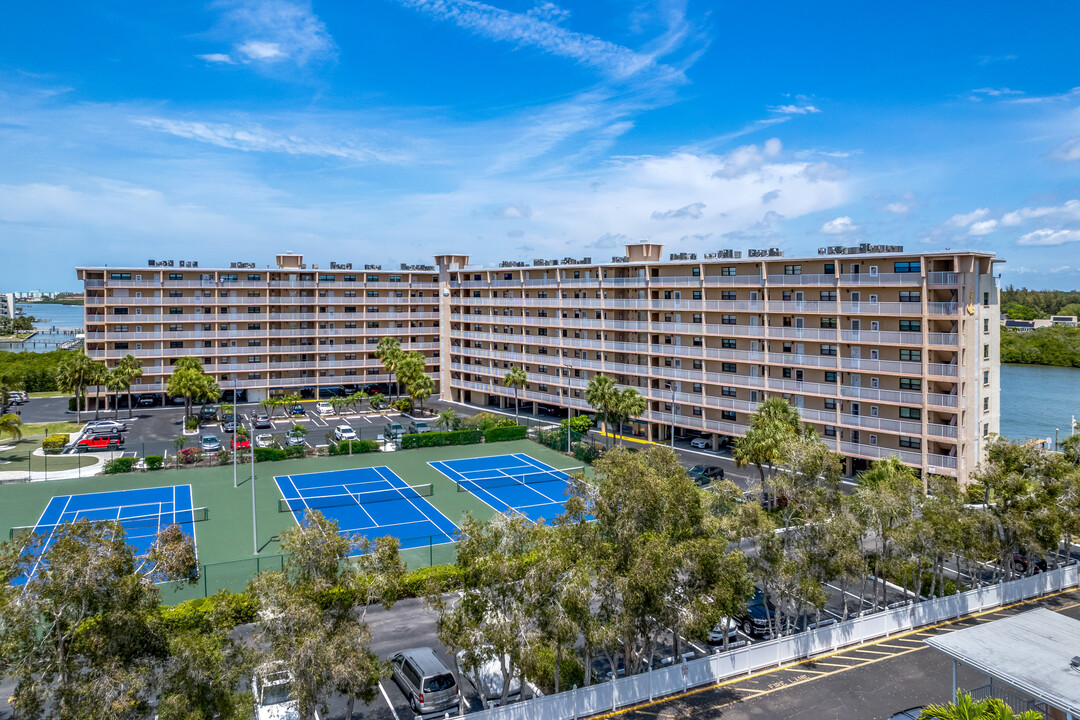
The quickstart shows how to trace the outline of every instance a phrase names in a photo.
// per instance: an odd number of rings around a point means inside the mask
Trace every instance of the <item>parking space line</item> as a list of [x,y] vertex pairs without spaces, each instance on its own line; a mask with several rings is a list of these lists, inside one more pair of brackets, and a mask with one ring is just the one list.
[[398,715],[385,690],[380,680],[378,684],[382,696],[387,704],[393,715],[394,720],[400,720]]

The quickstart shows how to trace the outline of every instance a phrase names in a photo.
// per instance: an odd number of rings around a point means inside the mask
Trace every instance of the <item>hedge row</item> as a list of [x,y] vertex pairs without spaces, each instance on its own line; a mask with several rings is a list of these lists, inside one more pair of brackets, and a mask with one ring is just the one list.
[[132,471],[136,459],[133,457],[120,457],[108,461],[103,465],[103,474],[114,474],[127,473]]
[[513,426],[497,427],[488,430],[484,433],[485,443],[526,439],[529,428],[523,425],[515,425]]
[[402,449],[408,449],[460,445],[476,444],[482,442],[483,434],[478,430],[457,430],[459,431],[422,433],[414,434],[407,434],[402,437]]
[[344,455],[376,452],[380,449],[377,441],[372,439],[362,439],[364,440],[343,441],[336,443],[330,443],[328,446],[328,451],[330,455]]
[[46,454],[58,454],[68,445],[70,438],[68,434],[55,434],[45,438],[42,443],[42,448]]

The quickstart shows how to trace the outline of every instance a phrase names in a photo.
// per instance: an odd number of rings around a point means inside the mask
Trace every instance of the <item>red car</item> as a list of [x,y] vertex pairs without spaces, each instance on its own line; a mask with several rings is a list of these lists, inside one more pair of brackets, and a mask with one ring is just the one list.
[[250,449],[251,445],[249,439],[245,437],[240,437],[234,436],[231,441],[233,451],[238,449],[243,450]]
[[124,443],[123,436],[117,433],[92,436],[79,440],[76,446],[76,451],[83,452],[93,450],[113,450],[121,448]]

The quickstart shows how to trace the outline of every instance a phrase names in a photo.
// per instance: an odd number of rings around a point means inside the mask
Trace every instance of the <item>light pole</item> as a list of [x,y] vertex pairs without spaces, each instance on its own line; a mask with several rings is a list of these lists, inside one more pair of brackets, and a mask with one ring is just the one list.
[[671,390],[672,395],[671,408],[671,419],[670,442],[670,447],[674,448],[675,424],[675,401],[676,391],[673,383],[669,382],[666,383],[667,389]]
[[253,441],[254,435],[253,419],[251,422],[251,440],[249,446],[251,450],[251,477],[250,481],[251,489],[253,529],[253,535],[254,555],[258,556],[259,552],[257,526],[255,480],[255,456],[254,452],[255,446]]
[[232,450],[234,473],[234,488],[238,487],[237,468],[237,459],[238,449],[236,439],[239,427],[237,409],[238,405],[237,386],[237,380],[234,375],[233,386],[234,393],[233,398],[233,411],[234,427],[232,443]]

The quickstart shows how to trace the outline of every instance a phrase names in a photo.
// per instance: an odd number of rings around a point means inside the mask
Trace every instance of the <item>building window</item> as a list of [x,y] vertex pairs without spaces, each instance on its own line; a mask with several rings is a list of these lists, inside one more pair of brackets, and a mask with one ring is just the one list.
[[985,307],[989,307],[990,303],[990,293],[988,292],[984,292],[983,295],[983,306]]
[[702,322],[702,318],[701,314],[693,314],[692,318],[692,322],[694,323],[698,323],[698,324]]
[[721,389],[722,396],[729,397],[737,397],[737,388],[728,386],[722,386]]
[[901,448],[905,448],[915,450],[921,449],[921,439],[917,437],[903,436],[899,436],[899,444]]
[[782,368],[782,377],[785,379],[790,379],[792,376],[792,368]]
[[837,356],[837,346],[830,344],[822,344],[820,347],[820,354],[827,356]]
[[921,378],[902,378],[899,379],[899,386],[901,390],[921,391]]
[[696,406],[692,408],[692,412],[694,416],[696,416],[700,417],[702,414],[702,408]]
[[824,428],[824,435],[828,437],[835,437],[837,434],[837,430],[835,426],[825,425]]
[[733,325],[737,324],[737,315],[722,315],[722,324],[729,325]]
[[179,281],[183,279],[182,273],[169,273],[168,278],[171,281]]
[[736,270],[738,269],[734,266],[726,266],[721,268],[721,276],[734,276],[737,274]]
[[983,384],[985,385],[989,385],[990,379],[990,375],[989,371],[983,371]]
[[692,363],[692,368],[695,370],[701,370],[702,368],[702,361],[700,360],[693,360]]
[[837,373],[834,371],[825,371],[825,382],[830,383],[835,383],[837,380]]
[[784,265],[784,275],[801,275],[801,265]]
[[899,301],[903,303],[908,302],[921,302],[921,291],[901,291],[899,294]]
[[905,262],[894,262],[894,273],[917,273],[921,272],[921,261],[909,261]]
[[249,306],[246,311],[250,314],[257,314],[261,312],[260,308],[256,306]]
[[832,398],[826,398],[824,401],[824,409],[829,410],[836,410],[837,404],[836,399]]
[[721,299],[725,301],[732,301],[736,300],[736,291],[721,291]]
[[737,373],[737,367],[736,363],[732,363],[724,362],[722,365],[722,372],[727,373]]
[[987,359],[987,361],[990,357],[990,348],[989,344],[984,344],[983,349],[983,359]]
[[693,267],[692,270],[692,276],[695,277],[700,277],[700,267]]
[[905,349],[900,349],[899,354],[900,361],[921,362],[921,350]]
[[921,420],[921,408],[905,407],[899,407],[899,417],[903,419],[916,420]]
[[317,277],[319,282],[334,282],[336,279],[334,275],[326,274],[321,274]]
[[118,315],[128,315],[128,308],[117,307],[113,309],[113,314]]
[[984,437],[988,436],[989,434],[989,427],[990,427],[988,423],[984,423],[983,426],[983,431],[982,433]]
[[692,298],[695,300],[701,300],[702,298],[702,292],[698,290],[694,290],[696,291],[692,291]]
[[824,329],[837,329],[837,319],[834,317],[822,317],[820,320],[820,327]]
[[921,332],[921,320],[899,320],[899,328],[901,332]]
[[366,281],[369,282],[379,282],[379,279],[380,280],[378,275],[370,275],[366,276]]
[[225,273],[220,275],[220,282],[238,282],[238,274],[230,273]]
[[733,338],[723,338],[721,341],[723,348],[728,349],[737,349],[737,340]]
[[110,274],[110,279],[115,280],[131,280],[131,273],[119,273],[115,272]]
[[983,401],[983,411],[988,411],[989,409],[989,398],[984,396]]
[[390,275],[389,278],[389,282],[401,282],[402,280],[402,276],[398,275]]
[[183,346],[183,342],[181,341],[171,341],[170,344],[170,348],[182,348]]
[[721,410],[721,418],[726,421],[734,422],[737,418],[736,412],[729,410]]
[[114,349],[121,350],[127,350],[129,347],[129,343],[125,342],[115,342],[114,345]]
[[819,299],[822,301],[834,301],[837,299],[837,295],[835,291],[821,291],[819,294]]
[[825,263],[823,271],[824,274],[835,274],[835,263]]

